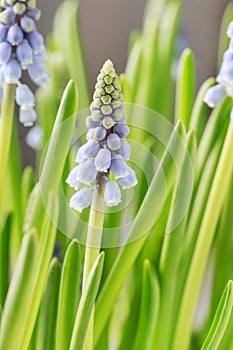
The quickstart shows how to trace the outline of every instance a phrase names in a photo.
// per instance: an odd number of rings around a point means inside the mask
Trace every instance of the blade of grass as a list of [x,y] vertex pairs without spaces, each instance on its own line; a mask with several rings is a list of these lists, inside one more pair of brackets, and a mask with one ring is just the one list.
[[189,130],[194,130],[196,134],[197,142],[199,144],[202,137],[202,136],[206,122],[206,118],[208,109],[208,107],[204,101],[204,97],[208,89],[215,84],[215,79],[213,78],[209,78],[209,79],[205,81],[201,87],[195,100],[190,120]]
[[[174,323],[175,297],[175,291],[177,283],[177,275],[183,247],[185,223],[187,219],[185,215],[185,207],[187,212],[189,205],[186,200],[191,196],[186,194],[193,188],[190,185],[190,180],[193,175],[190,171],[189,165],[190,161],[190,156],[193,156],[196,152],[196,139],[194,133],[190,133],[187,137],[187,148],[188,152],[184,155],[183,163],[179,174],[179,178],[174,189],[173,194],[172,203],[166,229],[160,260],[159,267],[161,290],[161,297],[159,317],[158,323],[153,344],[153,349],[170,350]],[[184,213],[184,217],[180,218],[180,212]]]
[[104,260],[104,253],[102,252],[98,257],[91,270],[87,279],[85,289],[83,290],[78,309],[72,336],[69,350],[83,349],[82,348],[85,338],[85,336],[94,305],[99,286],[102,273],[103,266]]
[[57,230],[55,224],[57,222],[59,213],[58,204],[55,196],[50,193],[49,202],[49,212],[53,214],[53,218],[55,221],[55,223],[51,222],[48,216],[45,216],[41,233],[40,238],[40,245],[38,255],[35,266],[34,273],[34,279],[32,284],[27,287],[33,290],[32,291],[31,298],[26,302],[28,303],[30,312],[24,314],[25,323],[25,327],[21,329],[23,335],[21,343],[19,342],[20,346],[19,349],[22,350],[27,349],[30,343],[39,308],[47,274],[48,269],[52,256],[54,248]]
[[22,328],[24,328],[27,320],[26,320],[25,316],[30,310],[30,306],[28,302],[31,298],[33,291],[32,287],[34,282],[36,259],[38,255],[38,234],[34,231],[25,235],[23,239],[21,248],[14,273],[12,279],[6,299],[2,317],[0,333],[0,348],[3,350],[13,349],[15,350],[20,349],[20,342],[22,338]]
[[3,308],[7,293],[10,277],[9,279],[10,258],[9,246],[11,229],[12,220],[12,216],[8,215],[0,231],[0,304]]
[[200,144],[198,148],[198,167],[197,172],[199,176],[202,171],[209,153],[210,153],[221,128],[225,124],[228,119],[231,110],[233,106],[233,102],[231,98],[225,98],[220,105],[213,110],[203,134]]
[[195,64],[193,54],[190,49],[185,49],[180,59],[178,69],[178,74],[176,92],[175,116],[175,120],[181,119],[188,131],[192,111],[194,99],[195,89]]
[[77,23],[77,17],[79,9],[79,1],[66,1],[61,4],[57,10],[54,21],[54,25],[53,34],[55,38],[57,46],[63,53],[67,63],[70,72],[70,76],[74,79],[78,87],[80,95],[80,109],[86,108],[89,106],[90,102],[88,85],[86,75],[86,68],[84,63],[82,46],[78,28]]
[[[63,169],[70,145],[76,120],[74,116],[77,111],[77,92],[75,83],[71,79],[65,90],[63,96],[57,115],[51,139],[50,140],[41,171],[40,178],[40,189],[44,195],[44,205],[47,205],[48,197],[49,193],[52,192],[56,193],[61,179]],[[36,197],[36,198],[32,212],[29,227],[37,226],[42,221],[43,213],[44,213],[42,200],[40,195]],[[63,127],[62,123],[66,121],[69,117],[70,119]]]
[[72,332],[74,326],[75,318],[80,297],[81,287],[81,263],[80,250],[77,241],[72,241],[69,246],[66,253],[62,269],[61,283],[60,287],[58,309],[57,321],[56,330],[56,350],[65,350],[69,349],[69,345],[71,340]]
[[48,274],[45,287],[41,301],[40,310],[38,316],[37,328],[36,341],[36,350],[55,350],[55,329],[57,314],[59,289],[61,273],[61,266],[58,260],[55,257],[51,262],[49,267]]
[[156,328],[158,316],[160,299],[160,290],[158,280],[154,269],[152,265],[149,260],[145,260],[143,267],[142,297],[141,298],[140,313],[139,322],[137,330],[135,344],[133,350],[148,350],[152,349],[153,334],[154,334]]
[[212,324],[210,330],[202,347],[201,346],[201,350],[217,350],[225,333],[232,313],[233,301],[233,282],[229,281],[227,286],[223,294],[219,304]]

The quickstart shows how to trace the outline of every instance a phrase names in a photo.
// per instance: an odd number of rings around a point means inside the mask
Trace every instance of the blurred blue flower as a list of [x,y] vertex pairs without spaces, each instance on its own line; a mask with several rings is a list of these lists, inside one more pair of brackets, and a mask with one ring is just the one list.
[[119,204],[121,200],[121,193],[119,185],[124,189],[128,189],[134,187],[137,183],[135,172],[126,163],[130,156],[130,144],[124,139],[129,133],[129,127],[125,124],[126,116],[124,113],[124,108],[123,97],[121,93],[119,78],[115,71],[112,63],[109,59],[105,63],[98,76],[92,103],[90,107],[91,115],[86,118],[86,126],[89,129],[86,136],[88,142],[79,148],[76,158],[76,162],[80,164],[71,171],[66,181],[71,187],[78,191],[70,200],[70,206],[76,210],[81,211],[90,205],[93,192],[96,186],[99,191],[104,184],[104,201],[109,206],[115,206]]
[[[11,84],[17,84],[20,88],[21,84],[20,81],[23,70],[27,70],[31,79],[36,85],[41,86],[50,83],[50,77],[45,67],[44,62],[46,55],[46,50],[43,37],[37,30],[35,21],[39,20],[41,12],[36,7],[36,0],[23,0],[19,1],[15,0],[6,0],[0,2],[3,10],[0,14],[0,67],[3,78],[0,83],[0,88],[2,88],[4,82]],[[32,125],[36,119],[36,113],[33,107],[35,102],[33,102],[33,105],[22,104],[17,101],[20,107],[20,122],[27,126]],[[30,95],[34,94],[30,90]]]
[[204,102],[208,104],[209,107],[214,108],[218,106],[226,95],[233,98],[233,20],[229,25],[227,31],[227,35],[230,39],[229,45],[226,51],[223,56],[223,60],[218,74],[216,80],[218,84],[209,88],[206,93],[204,98]]

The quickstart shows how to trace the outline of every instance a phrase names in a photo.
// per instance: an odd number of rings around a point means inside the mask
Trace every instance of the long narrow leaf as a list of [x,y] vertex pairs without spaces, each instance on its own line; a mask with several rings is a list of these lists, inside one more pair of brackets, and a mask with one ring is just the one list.
[[148,350],[152,349],[153,336],[156,329],[156,324],[158,316],[159,309],[160,295],[160,290],[158,280],[156,275],[154,269],[149,260],[144,261],[143,272],[142,296],[139,322],[138,326],[135,345],[134,346],[134,350],[142,350],[140,349]]
[[41,302],[37,327],[36,350],[55,350],[55,328],[57,315],[58,299],[60,281],[61,271],[61,266],[58,260],[54,258],[51,263],[49,269],[46,283],[45,288]]
[[217,309],[212,325],[204,343],[202,347],[201,346],[201,350],[214,350],[218,349],[219,345],[220,344],[225,332],[229,322],[230,317],[232,313],[233,303],[233,282],[229,281],[227,286],[223,294]]
[[22,328],[24,328],[27,320],[25,316],[30,310],[30,306],[28,302],[31,298],[33,291],[32,287],[34,281],[36,260],[38,255],[38,236],[36,232],[28,233],[24,236],[15,271],[10,285],[5,304],[2,317],[0,333],[0,348],[3,350],[7,350],[12,349],[16,350],[20,349],[20,343],[22,339]]
[[65,350],[69,349],[70,342],[74,325],[78,304],[80,296],[81,276],[81,263],[80,250],[77,241],[72,241],[67,250],[64,261],[62,269],[61,283],[60,287],[58,308],[58,312],[56,330],[56,350]]
[[91,270],[87,280],[85,289],[83,290],[78,309],[72,336],[69,350],[83,349],[82,348],[85,338],[86,331],[88,326],[89,322],[98,290],[102,273],[103,266],[104,260],[104,253],[102,252],[98,257]]

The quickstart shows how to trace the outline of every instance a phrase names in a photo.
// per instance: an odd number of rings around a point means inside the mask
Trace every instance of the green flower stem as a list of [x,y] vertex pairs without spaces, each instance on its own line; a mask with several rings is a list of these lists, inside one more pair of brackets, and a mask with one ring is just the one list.
[[188,349],[191,332],[194,313],[201,284],[204,274],[209,254],[213,240],[216,228],[226,193],[228,189],[231,178],[233,167],[233,160],[232,156],[233,152],[233,122],[230,123],[225,141],[213,183],[208,200],[196,245],[189,271],[186,284],[183,295],[173,344],[173,350],[186,350]]
[[3,90],[3,98],[1,110],[0,127],[0,185],[0,210],[2,213],[3,200],[4,190],[6,178],[7,173],[8,161],[10,150],[11,139],[13,126],[14,109],[15,103],[15,85],[5,83]]
[[[83,283],[83,290],[85,290],[86,285],[89,274],[99,254],[101,243],[103,226],[104,222],[105,208],[104,200],[103,199],[104,185],[101,185],[99,192],[97,187],[94,192],[89,222],[86,245],[84,266]],[[84,346],[84,350],[92,350],[93,348],[94,309],[93,309],[86,335]]]

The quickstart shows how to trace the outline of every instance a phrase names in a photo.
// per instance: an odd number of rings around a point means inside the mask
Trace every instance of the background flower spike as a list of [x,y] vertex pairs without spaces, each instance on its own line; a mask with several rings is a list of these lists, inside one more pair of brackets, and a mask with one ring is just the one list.
[[[3,86],[4,82],[11,84],[21,85],[20,79],[21,79],[23,70],[27,70],[31,79],[36,85],[41,86],[50,83],[50,77],[44,64],[44,61],[46,57],[46,50],[43,36],[37,31],[35,22],[40,18],[40,10],[36,8],[36,1],[27,0],[25,1],[12,1],[2,1],[1,4],[3,10],[0,15],[1,24],[0,25],[0,68],[3,74],[3,78],[0,83],[0,90]],[[36,113],[32,104],[21,106],[20,107],[20,122],[27,126],[31,126],[36,120]],[[30,89],[30,96],[32,93]]]

